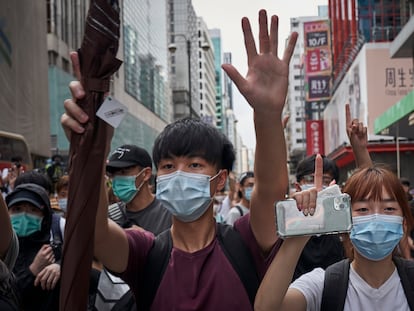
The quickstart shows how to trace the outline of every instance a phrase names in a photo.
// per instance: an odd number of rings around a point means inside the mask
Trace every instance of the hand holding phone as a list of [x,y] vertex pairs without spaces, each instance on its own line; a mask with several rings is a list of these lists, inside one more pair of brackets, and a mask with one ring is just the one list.
[[352,229],[351,201],[350,196],[346,194],[339,193],[334,195],[318,195],[316,202],[315,214],[305,216],[303,212],[299,210],[294,199],[276,202],[276,207],[277,229],[278,233],[282,238],[296,236],[330,234],[348,232]]
[[318,154],[315,159],[315,168],[314,177],[315,187],[310,189],[296,193],[293,200],[278,201],[275,205],[276,223],[278,234],[282,237],[286,237],[308,235],[315,235],[345,232],[349,232],[352,226],[351,207],[351,201],[349,195],[342,194],[338,186],[334,185],[322,190],[323,178],[323,158]]

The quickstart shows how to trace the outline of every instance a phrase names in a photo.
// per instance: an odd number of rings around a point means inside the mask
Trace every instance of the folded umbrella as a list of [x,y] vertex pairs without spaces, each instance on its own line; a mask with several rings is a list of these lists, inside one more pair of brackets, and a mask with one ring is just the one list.
[[86,310],[88,298],[89,283],[93,254],[95,219],[99,201],[102,173],[108,148],[107,137],[111,130],[107,124],[96,116],[96,112],[104,100],[104,94],[109,91],[110,77],[120,67],[121,63],[116,57],[119,42],[120,24],[118,2],[113,0],[91,0],[89,8],[82,45],[78,52],[83,85],[86,95],[79,103],[89,117],[83,134],[72,134],[70,141],[68,212],[67,216],[64,240],[60,297],[60,310]]

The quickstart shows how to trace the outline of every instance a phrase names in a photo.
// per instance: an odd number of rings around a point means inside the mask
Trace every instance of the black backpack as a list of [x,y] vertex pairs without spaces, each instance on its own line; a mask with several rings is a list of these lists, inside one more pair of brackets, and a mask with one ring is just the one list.
[[[345,259],[328,267],[325,272],[324,286],[320,311],[343,311],[348,289],[349,275],[350,264],[349,259]],[[393,260],[396,266],[410,309],[414,311],[414,261],[406,260],[398,257],[394,257]]]
[[239,205],[235,205],[235,208],[237,208],[241,216],[243,216],[243,214],[244,214],[242,209]]
[[[222,249],[225,255],[238,275],[245,288],[252,306],[254,305],[255,296],[259,286],[259,278],[255,268],[254,262],[251,253],[244,243],[239,233],[231,226],[217,223],[217,238]],[[155,297],[156,293],[169,261],[172,248],[172,241],[170,228],[156,237],[154,244],[148,255],[146,264],[144,268],[144,272],[142,285],[139,290],[140,295],[137,298],[137,310],[149,310]]]

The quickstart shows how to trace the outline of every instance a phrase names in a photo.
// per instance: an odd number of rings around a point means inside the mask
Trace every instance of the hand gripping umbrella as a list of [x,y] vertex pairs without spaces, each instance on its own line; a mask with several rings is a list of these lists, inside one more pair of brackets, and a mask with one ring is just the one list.
[[96,112],[102,103],[105,93],[109,91],[110,76],[118,69],[121,63],[116,57],[118,46],[120,27],[118,2],[113,0],[91,0],[85,27],[85,31],[81,47],[78,52],[83,86],[86,94],[79,104],[88,115],[89,119],[83,134],[72,134],[70,141],[70,155],[68,212],[65,229],[60,298],[60,310],[86,310],[88,297],[89,283],[93,253],[95,220],[99,199],[102,174],[108,147],[107,136],[111,130],[107,124],[96,116]]

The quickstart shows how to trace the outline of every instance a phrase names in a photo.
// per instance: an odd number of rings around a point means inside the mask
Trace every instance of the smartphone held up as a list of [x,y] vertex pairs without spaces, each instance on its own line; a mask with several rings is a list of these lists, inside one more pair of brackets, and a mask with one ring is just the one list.
[[275,206],[276,222],[278,235],[283,238],[308,235],[316,235],[333,234],[350,232],[352,225],[351,200],[350,196],[345,193],[341,193],[338,185],[333,185],[318,193],[314,215],[305,216],[303,212],[298,209],[296,201],[292,199],[276,202]]

